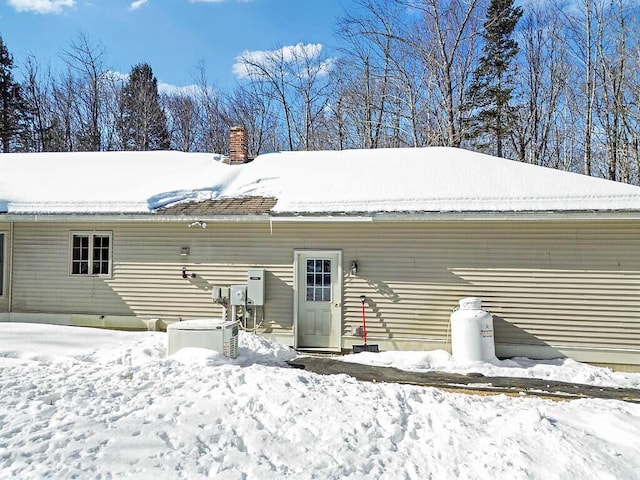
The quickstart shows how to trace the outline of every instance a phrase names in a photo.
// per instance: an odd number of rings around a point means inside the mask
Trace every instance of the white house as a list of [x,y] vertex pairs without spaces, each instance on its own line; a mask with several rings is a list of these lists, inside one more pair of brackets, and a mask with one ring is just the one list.
[[44,322],[123,328],[154,328],[179,319],[222,316],[222,307],[211,300],[212,287],[247,283],[249,270],[264,269],[265,286],[264,305],[249,310],[261,333],[302,349],[341,350],[360,342],[361,295],[365,295],[369,340],[384,349],[448,349],[449,315],[461,297],[478,296],[494,317],[496,349],[498,356],[569,357],[588,362],[640,365],[640,188],[460,150],[439,148],[290,152],[261,155],[249,164],[227,165],[214,155],[162,152],[0,154],[0,320]]

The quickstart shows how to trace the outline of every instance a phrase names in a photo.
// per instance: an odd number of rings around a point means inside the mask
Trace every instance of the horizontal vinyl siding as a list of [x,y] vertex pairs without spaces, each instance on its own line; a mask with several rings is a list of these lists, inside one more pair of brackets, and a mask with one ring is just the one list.
[[[29,223],[15,225],[14,310],[30,312],[108,314],[170,319],[220,315],[220,308],[210,301],[210,286],[246,283],[246,269],[257,267],[266,269],[265,325],[274,332],[291,330],[293,314],[293,254],[299,249],[342,250],[344,278],[343,336],[354,335],[361,323],[360,295],[367,295],[366,311],[369,337],[391,339],[445,340],[447,336],[449,315],[461,297],[479,296],[494,316],[496,343],[640,349],[640,225],[636,222],[609,221],[559,222],[417,222],[326,223],[209,223],[207,228],[187,228],[187,223],[95,225],[95,229],[113,231],[113,278],[69,278],[68,271],[69,230],[87,230],[86,225]],[[348,275],[351,260],[359,261],[358,275]],[[197,274],[195,279],[181,277],[182,266]],[[179,256],[181,246],[191,248],[189,257]]]
[[64,313],[130,314],[129,310],[120,302],[117,294],[105,284],[104,279],[96,277],[70,277],[69,272],[69,230],[86,230],[86,227],[78,228],[60,225],[41,223],[29,224],[16,224],[14,228],[13,295],[13,311],[20,312]]
[[[640,260],[638,246],[640,231],[638,225],[610,222],[513,222],[433,223],[427,226],[399,223],[377,228],[374,241],[364,241],[353,251],[360,264],[359,278],[347,279],[347,296],[354,300],[358,290],[370,297],[373,305],[367,316],[368,332],[371,336],[405,338],[446,338],[449,315],[461,297],[477,296],[482,298],[484,307],[494,314],[495,340],[502,343],[607,348],[640,348]],[[360,320],[356,302],[352,301],[348,308],[347,325],[355,328]]]
[[[187,224],[152,224],[98,225],[95,230],[113,232],[113,270],[111,278],[89,277],[72,277],[68,275],[69,231],[87,230],[85,225],[34,223],[16,226],[16,245],[21,245],[16,256],[14,304],[14,311],[52,313],[77,313],[101,315],[134,315],[145,318],[156,318],[168,320],[221,316],[221,307],[211,301],[211,285],[246,284],[246,271],[252,267],[266,268],[267,272],[267,297],[271,300],[265,308],[265,318],[274,329],[291,328],[293,294],[292,252],[269,252],[270,248],[263,239],[269,232],[269,224],[211,225],[206,229],[187,228]],[[187,267],[189,274],[196,273],[196,278],[182,279],[182,267]],[[190,256],[180,257],[180,249],[185,246],[190,247]]]

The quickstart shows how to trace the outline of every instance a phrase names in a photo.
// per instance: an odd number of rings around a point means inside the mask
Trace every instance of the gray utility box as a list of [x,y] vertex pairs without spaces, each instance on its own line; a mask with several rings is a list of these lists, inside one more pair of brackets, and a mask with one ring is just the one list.
[[247,305],[263,306],[265,301],[265,269],[253,269],[248,271],[247,284]]
[[233,306],[244,306],[247,302],[247,285],[230,285],[230,304]]

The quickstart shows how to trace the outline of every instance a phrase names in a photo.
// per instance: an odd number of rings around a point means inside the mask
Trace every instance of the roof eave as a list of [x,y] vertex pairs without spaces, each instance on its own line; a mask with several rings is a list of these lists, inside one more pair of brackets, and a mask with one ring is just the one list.
[[49,222],[53,223],[62,222],[95,223],[129,223],[133,222],[166,223],[189,222],[195,221],[220,222],[229,222],[233,223],[246,222],[268,222],[270,218],[269,214],[251,215],[219,215],[215,216],[179,215],[159,215],[152,212],[148,213],[46,213],[10,213],[4,214],[0,213],[0,221],[15,222]]
[[275,212],[272,221],[285,222],[334,221],[365,220],[382,222],[387,221],[500,221],[523,220],[533,221],[552,220],[591,220],[595,219],[606,220],[640,220],[640,210],[592,210],[588,211],[432,211],[410,212],[361,212],[339,213],[318,212],[312,213],[289,213]]
[[233,223],[250,222],[331,222],[438,221],[498,221],[521,220],[535,221],[550,220],[640,220],[640,210],[591,210],[589,211],[466,211],[378,212],[274,212],[262,214],[224,215],[164,215],[151,212],[147,213],[0,213],[0,222],[68,222],[91,223],[147,222],[154,223],[168,223],[200,221]]

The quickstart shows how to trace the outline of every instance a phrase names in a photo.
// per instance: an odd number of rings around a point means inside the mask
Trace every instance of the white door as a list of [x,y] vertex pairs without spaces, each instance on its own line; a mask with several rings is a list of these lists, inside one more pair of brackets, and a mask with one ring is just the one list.
[[342,272],[341,251],[299,251],[295,253],[296,285],[296,332],[298,348],[312,348],[335,351],[340,351],[341,347],[342,287]]
[[9,277],[11,273],[9,269],[10,264],[8,253],[10,249],[8,244],[10,240],[9,232],[0,231],[0,313],[9,311],[9,297],[11,293],[9,286],[10,284]]
[[5,249],[5,234],[2,232],[0,232],[0,301],[1,303],[5,296],[4,294],[4,290],[5,281],[4,283],[5,275],[5,257],[4,253]]

